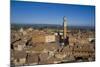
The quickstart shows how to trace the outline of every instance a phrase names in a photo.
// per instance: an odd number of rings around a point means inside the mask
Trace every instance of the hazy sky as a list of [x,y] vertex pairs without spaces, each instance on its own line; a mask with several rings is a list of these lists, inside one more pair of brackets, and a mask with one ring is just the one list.
[[42,3],[36,2],[29,2],[15,1],[11,1],[11,23],[15,23],[26,24],[62,24],[63,22],[63,16],[66,16],[68,24],[69,25],[85,26],[94,26],[95,22],[95,7],[93,6],[87,6],[75,5],[59,4]]

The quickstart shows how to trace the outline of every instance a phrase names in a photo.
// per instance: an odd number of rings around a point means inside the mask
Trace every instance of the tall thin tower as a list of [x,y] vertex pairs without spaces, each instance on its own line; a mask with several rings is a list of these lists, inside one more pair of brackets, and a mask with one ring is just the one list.
[[67,20],[65,16],[63,18],[63,36],[65,41],[67,34],[67,21],[65,20]]

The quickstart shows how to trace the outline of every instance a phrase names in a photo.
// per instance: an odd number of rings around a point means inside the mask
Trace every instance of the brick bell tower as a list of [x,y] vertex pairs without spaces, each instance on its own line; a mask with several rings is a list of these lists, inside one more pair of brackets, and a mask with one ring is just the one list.
[[67,35],[67,20],[65,16],[63,18],[63,41],[65,46],[69,44],[69,37]]
[[67,32],[66,34],[67,30],[67,21],[65,20],[67,20],[65,16],[63,18],[63,39],[66,39],[67,37],[66,38],[67,34]]

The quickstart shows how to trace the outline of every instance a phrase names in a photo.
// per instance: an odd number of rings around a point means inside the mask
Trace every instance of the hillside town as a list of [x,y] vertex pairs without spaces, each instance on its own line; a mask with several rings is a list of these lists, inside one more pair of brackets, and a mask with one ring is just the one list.
[[94,61],[95,59],[95,32],[90,30],[86,31],[88,30],[68,30],[67,27],[67,23],[68,23],[65,16],[64,18],[63,16],[63,28],[61,33],[60,29],[58,32],[51,31],[53,30],[49,31],[49,29],[43,30],[45,29],[41,30],[37,29],[30,28],[32,27],[26,29],[22,28],[18,29],[20,30],[15,30],[11,29],[11,64],[12,66],[27,65],[32,65],[49,64],[58,64],[62,63],[77,62]]

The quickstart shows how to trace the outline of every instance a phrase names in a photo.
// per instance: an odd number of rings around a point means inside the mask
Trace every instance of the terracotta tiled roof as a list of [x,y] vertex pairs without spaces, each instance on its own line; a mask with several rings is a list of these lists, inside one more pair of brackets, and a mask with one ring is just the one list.
[[27,59],[26,63],[29,64],[38,64],[39,61],[38,54],[34,53],[29,54],[27,55]]
[[25,51],[14,51],[13,53],[14,59],[26,58],[27,55]]

